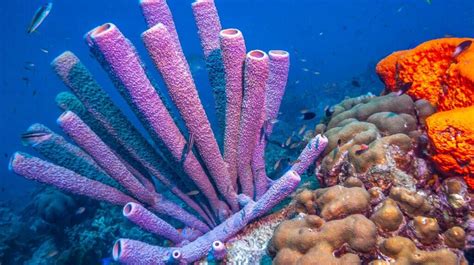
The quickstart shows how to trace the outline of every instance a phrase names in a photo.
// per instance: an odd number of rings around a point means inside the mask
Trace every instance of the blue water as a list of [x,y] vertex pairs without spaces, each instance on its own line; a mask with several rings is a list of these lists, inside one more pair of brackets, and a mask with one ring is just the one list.
[[[248,49],[284,49],[289,51],[292,57],[289,84],[282,109],[282,119],[288,130],[297,129],[298,124],[296,116],[301,108],[311,108],[320,113],[326,105],[335,103],[347,96],[353,96],[370,91],[376,94],[383,89],[374,72],[374,65],[382,58],[394,51],[413,47],[424,41],[449,35],[460,37],[474,36],[474,0],[433,0],[431,5],[423,0],[297,0],[215,0],[223,27],[237,27],[243,32]],[[2,1],[0,8],[0,24],[2,37],[0,43],[0,201],[13,200],[27,202],[23,198],[37,185],[8,171],[7,166],[10,155],[16,150],[26,150],[19,141],[19,136],[31,123],[40,122],[58,132],[55,122],[60,113],[54,102],[54,97],[58,92],[67,90],[50,68],[49,62],[65,50],[72,50],[93,73],[99,82],[134,121],[133,115],[96,61],[91,57],[82,36],[89,30],[105,22],[113,22],[133,42],[147,65],[152,66],[139,36],[146,28],[137,1],[111,0],[54,1],[54,6],[50,15],[36,33],[28,35],[26,29],[36,9],[45,2],[28,0]],[[202,54],[194,22],[189,0],[168,0],[186,56],[196,58]],[[206,70],[195,73],[200,96],[213,123],[214,121],[213,100],[207,79]],[[355,88],[349,84],[354,78],[361,82],[361,88]],[[34,64],[33,72],[23,68],[30,62]],[[152,74],[159,80],[157,72],[152,69]],[[332,89],[326,88],[335,83]]]

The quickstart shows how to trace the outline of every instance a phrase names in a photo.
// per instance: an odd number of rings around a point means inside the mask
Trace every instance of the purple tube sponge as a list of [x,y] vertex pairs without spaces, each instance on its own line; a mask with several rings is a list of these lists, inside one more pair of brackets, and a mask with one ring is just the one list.
[[216,113],[219,131],[218,136],[218,142],[222,142],[222,134],[225,128],[226,102],[226,83],[224,70],[222,52],[221,54],[219,39],[219,33],[221,30],[221,25],[217,10],[213,0],[197,0],[192,5],[193,12],[198,30],[198,34],[200,38],[209,79],[210,84],[213,91],[215,102]]
[[264,132],[269,136],[272,132],[274,123],[271,121],[277,118],[281,102],[284,95],[288,77],[290,60],[288,52],[281,50],[269,50],[270,66],[270,74],[268,79],[266,92],[265,99],[265,108],[266,120],[269,121],[265,123],[266,127]]
[[[115,139],[119,146],[118,150],[114,148],[113,151],[123,154],[120,150],[124,150],[126,152],[151,175],[155,177],[168,188],[178,197],[195,210],[199,212],[208,223],[212,223],[210,219],[205,216],[199,205],[195,202],[187,195],[179,189],[175,179],[170,179],[173,174],[164,160],[156,154],[152,147],[144,138],[97,83],[94,79],[91,74],[75,55],[70,52],[64,52],[53,61],[52,65],[56,73],[60,76],[63,81],[81,100],[74,104],[75,105],[83,103],[96,122],[106,128],[106,134],[99,135],[102,140]],[[127,169],[131,171],[149,189],[151,188],[149,183],[137,173],[141,173],[131,166],[126,165]],[[75,113],[82,118],[86,118],[91,115]],[[127,165],[129,160],[125,157],[120,161]],[[96,134],[102,131],[96,131],[96,126],[91,128]],[[110,142],[106,142],[109,146],[113,147]],[[90,118],[86,122],[89,127]]]
[[[141,255],[148,261],[140,264],[156,264],[157,261],[164,260],[164,261],[173,260],[172,253],[174,252],[179,254],[179,262],[183,264],[188,264],[196,261],[203,257],[211,250],[213,242],[218,241],[225,242],[245,227],[251,221],[266,213],[295,190],[301,180],[297,172],[290,170],[274,183],[270,189],[257,202],[249,201],[244,208],[230,217],[224,222],[192,242],[177,248],[163,248],[152,246],[142,242],[134,241],[132,245],[127,245],[131,241],[128,239],[119,239],[114,247],[114,259],[125,264],[136,264],[128,262],[138,260]],[[133,249],[142,249],[139,253],[133,253]],[[147,259],[152,256],[156,259]],[[122,251],[115,251],[116,248]],[[156,253],[161,254],[156,257]]]
[[310,141],[306,146],[299,156],[296,163],[292,165],[292,170],[295,170],[299,174],[303,174],[311,164],[313,164],[315,161],[324,150],[328,144],[328,140],[326,136],[318,135],[313,138]]
[[[103,63],[107,65],[109,72],[123,92],[138,116],[156,142],[161,142],[166,146],[171,154],[170,159],[176,160],[177,155],[180,159],[185,146],[183,137],[179,129],[148,78],[140,60],[133,46],[113,24],[105,24],[90,31],[86,37],[90,46],[102,55]],[[181,196],[179,197],[204,218],[206,214],[192,199]],[[181,191],[177,192],[182,195]]]
[[155,265],[158,264],[160,265],[168,263],[173,250],[169,248],[154,246],[139,241],[128,239],[120,239],[115,242],[112,251],[112,255],[115,260],[119,260],[122,264],[127,264]]
[[147,190],[130,172],[120,161],[118,157],[113,152],[79,117],[72,112],[67,111],[58,118],[58,124],[62,127],[63,131],[69,135],[74,141],[90,155],[94,158],[97,163],[113,178],[125,188],[136,198],[149,204],[154,204],[154,197]]
[[224,243],[218,240],[217,240],[212,243],[212,250],[211,252],[214,259],[218,261],[222,260],[226,257],[227,251],[226,247]]
[[234,189],[238,191],[238,178],[237,167],[238,155],[237,151],[239,138],[240,119],[243,95],[243,69],[246,53],[245,41],[241,32],[236,29],[225,29],[220,32],[220,40],[225,73],[226,87],[226,110],[224,138],[224,157]]
[[125,188],[136,198],[149,205],[158,212],[175,218],[186,224],[199,229],[204,232],[208,231],[208,227],[192,215],[183,210],[176,204],[167,201],[162,197],[147,190],[121,162],[117,156],[103,143],[97,135],[73,113],[69,111],[60,116],[58,123],[69,136],[93,157],[100,166],[113,178]]
[[251,166],[252,157],[255,149],[256,140],[260,133],[259,121],[263,112],[265,92],[265,88],[269,72],[269,62],[268,55],[262,51],[258,50],[254,50],[247,53],[245,62],[244,85],[244,94],[240,126],[238,150],[238,174],[241,187],[243,193],[252,198],[254,195],[254,189],[253,174]]
[[287,82],[289,69],[289,53],[282,50],[269,50],[270,66],[270,71],[265,94],[265,108],[258,125],[261,129],[262,135],[258,136],[254,154],[253,153],[252,167],[255,185],[255,195],[258,200],[267,189],[270,184],[271,180],[267,177],[265,169],[265,160],[264,153],[268,138],[271,134],[273,129],[274,121],[277,117]]
[[163,24],[158,24],[153,27],[142,34],[143,40],[152,59],[159,70],[167,86],[170,95],[181,115],[189,132],[194,138],[195,144],[221,195],[223,195],[233,211],[238,209],[236,194],[232,186],[225,163],[221,155],[215,138],[205,112],[198,95],[197,90],[189,70],[188,64],[179,57],[170,35],[166,28]]
[[129,202],[136,202],[136,200],[114,188],[97,181],[86,178],[70,170],[31,156],[27,154],[17,152],[12,157],[8,168],[17,174],[29,179],[35,180],[42,183],[52,185],[62,190],[73,193],[86,196],[103,201],[118,205],[124,205]]
[[173,227],[165,221],[158,217],[141,205],[136,203],[130,202],[125,205],[123,209],[123,215],[131,221],[141,227],[145,230],[150,232],[164,237],[170,240],[175,244],[181,243],[184,239],[178,231]]

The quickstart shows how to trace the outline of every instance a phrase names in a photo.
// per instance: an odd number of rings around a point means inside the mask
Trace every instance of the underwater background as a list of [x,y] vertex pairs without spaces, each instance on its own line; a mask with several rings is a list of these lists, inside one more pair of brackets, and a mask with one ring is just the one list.
[[[384,87],[375,73],[375,64],[393,51],[412,48],[427,40],[448,36],[463,37],[474,36],[474,1],[470,0],[415,0],[359,0],[349,1],[297,0],[215,0],[223,26],[228,27],[238,27],[244,34],[248,50],[256,48],[264,50],[284,49],[290,52],[291,60],[288,84],[275,131],[276,137],[283,140],[304,124],[312,128],[323,116],[325,107],[336,103],[347,97],[353,97],[370,92],[378,96]],[[49,63],[58,55],[67,49],[74,52],[91,71],[97,80],[129,118],[143,131],[131,110],[116,90],[98,63],[92,58],[83,37],[91,29],[106,22],[113,22],[134,43],[147,66],[152,66],[140,37],[146,26],[136,1],[113,0],[54,1],[54,7],[36,33],[28,34],[26,30],[35,11],[44,1],[25,0],[21,1],[3,1],[0,7],[0,28],[2,33],[0,48],[0,206],[20,211],[31,202],[41,185],[18,176],[8,170],[8,162],[14,151],[26,149],[20,145],[20,136],[33,122],[40,122],[58,132],[55,121],[61,112],[54,103],[55,96],[66,88],[53,72]],[[206,70],[189,0],[168,0],[184,51],[189,62],[201,99],[212,124],[216,123],[212,92],[209,87]],[[32,255],[24,249],[37,247],[45,240],[36,239],[28,242],[29,246],[14,246],[21,250],[15,255]],[[317,115],[312,121],[304,122],[298,118],[302,109],[309,109]],[[101,252],[91,261],[76,264],[101,264],[106,256]],[[165,86],[153,69],[152,73],[163,92]],[[94,215],[85,215],[71,222],[77,224]],[[39,218],[37,213],[26,211],[33,218]],[[122,218],[119,207],[115,218]],[[0,264],[15,264],[3,261],[0,257]],[[107,249],[112,242],[103,242]],[[113,221],[101,220],[106,224]]]

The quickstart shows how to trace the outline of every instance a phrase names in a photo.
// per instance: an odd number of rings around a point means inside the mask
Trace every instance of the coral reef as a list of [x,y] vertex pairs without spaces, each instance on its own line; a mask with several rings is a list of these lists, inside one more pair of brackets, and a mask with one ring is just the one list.
[[[450,264],[468,264],[463,251],[472,249],[473,227],[471,194],[462,174],[446,174],[441,179],[438,164],[432,163],[428,148],[434,149],[432,137],[438,140],[440,148],[445,148],[455,156],[470,155],[471,137],[469,133],[469,115],[462,116],[464,121],[455,115],[449,115],[450,111],[436,113],[436,109],[425,99],[414,100],[406,94],[391,93],[381,96],[367,95],[346,99],[330,108],[326,113],[327,117],[316,127],[315,133],[323,133],[328,139],[328,146],[316,164],[315,174],[321,184],[327,187],[321,189],[300,191],[293,200],[295,218],[282,222],[277,228],[268,249],[276,264]],[[462,131],[462,137],[447,139],[452,134],[433,133],[429,130],[445,131],[436,127]],[[466,145],[455,151],[454,147],[457,139]],[[362,246],[350,240],[364,238]]]
[[[204,258],[223,260],[227,254],[225,243],[251,223],[269,212],[296,189],[300,181],[300,177],[325,149],[328,138],[316,134],[303,150],[294,164],[277,179],[271,179],[266,176],[264,151],[272,128],[269,121],[276,118],[285,89],[289,66],[289,53],[281,50],[273,50],[268,53],[258,50],[246,52],[242,34],[236,29],[222,30],[213,0],[197,0],[192,6],[213,89],[215,93],[220,130],[225,133],[224,144],[219,145],[200,99],[187,61],[181,48],[170,10],[164,0],[147,0],[140,3],[149,28],[142,35],[143,41],[167,88],[168,93],[178,113],[174,113],[146,70],[133,45],[113,23],[107,23],[90,30],[85,37],[86,43],[146,130],[154,145],[149,142],[112,101],[88,70],[72,52],[64,52],[52,62],[53,69],[73,94],[65,92],[57,96],[57,104],[65,111],[56,122],[76,145],[70,144],[63,138],[41,124],[34,124],[22,136],[22,141],[37,150],[45,159],[18,152],[11,159],[9,166],[12,171],[28,179],[55,186],[62,190],[124,207],[122,214],[136,225],[160,238],[169,240],[168,244],[162,247],[138,240],[123,238],[117,240],[112,249],[113,259],[125,264],[163,264],[171,262],[187,264]],[[107,229],[114,229],[112,224],[100,225],[107,220],[100,218],[94,222]],[[224,95],[241,99],[226,101]],[[87,234],[77,240],[91,241]]]
[[[459,226],[449,226],[438,224],[436,212],[428,198],[398,187],[392,187],[389,195],[380,202],[376,202],[363,187],[358,186],[364,183],[355,178],[350,178],[344,183],[323,189],[323,194],[329,194],[324,201],[317,199],[322,190],[303,190],[295,198],[294,210],[298,213],[295,218],[282,222],[276,229],[269,246],[269,251],[274,257],[275,264],[358,264],[388,264],[392,262],[399,264],[468,264],[462,253],[465,240],[465,230]],[[329,204],[332,210],[331,215],[326,212]],[[364,206],[351,208],[346,205]]]
[[[474,49],[471,44],[474,39],[466,38],[443,38],[425,42],[410,50],[396,52],[381,60],[375,69],[386,87],[386,92],[395,91],[399,94],[405,93],[415,100],[427,100],[440,111],[426,120],[427,132],[430,142],[432,160],[444,176],[459,176],[464,177],[470,188],[474,188],[472,176],[474,154],[473,150],[474,146],[472,132],[472,120],[474,100],[474,75],[472,61],[474,54]],[[425,110],[418,108],[418,115],[426,116]]]
[[394,185],[401,185],[412,190],[418,182],[427,181],[427,173],[423,169],[426,165],[425,161],[417,158],[415,154],[415,147],[421,144],[421,139],[425,137],[418,122],[417,109],[424,109],[423,119],[427,114],[435,110],[425,101],[415,102],[407,95],[399,95],[393,94],[377,97],[369,95],[345,100],[338,104],[333,106],[334,111],[326,123],[319,124],[318,129],[328,137],[328,146],[323,154],[324,155],[318,175],[320,182],[327,186],[332,186],[352,176],[356,176],[370,186],[366,188],[377,187],[385,191]]

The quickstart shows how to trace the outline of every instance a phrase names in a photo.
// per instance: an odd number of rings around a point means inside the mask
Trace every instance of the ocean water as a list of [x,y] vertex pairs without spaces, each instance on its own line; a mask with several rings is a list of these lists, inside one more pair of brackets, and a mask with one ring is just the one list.
[[[474,37],[474,0],[408,0],[402,1],[394,0],[215,0],[223,28],[236,27],[244,33],[247,49],[260,49],[266,51],[273,49],[287,50],[292,58],[287,89],[282,105],[276,135],[282,139],[304,125],[298,118],[301,109],[311,109],[318,117],[306,124],[313,127],[322,116],[325,106],[337,103],[346,96],[355,96],[370,92],[378,95],[384,87],[374,72],[375,63],[394,51],[412,48],[424,41],[445,36]],[[102,86],[138,127],[138,121],[112,84],[103,70],[91,55],[83,37],[91,29],[106,22],[113,22],[133,43],[161,89],[166,90],[164,85],[148,56],[140,37],[146,26],[137,1],[111,0],[54,1],[52,11],[35,33],[28,34],[26,30],[36,9],[46,1],[14,0],[1,2],[0,8],[0,26],[2,34],[0,47],[0,202],[13,208],[22,209],[30,204],[40,185],[16,175],[8,170],[8,161],[15,151],[34,152],[21,145],[20,136],[32,123],[40,122],[57,132],[61,131],[55,122],[61,112],[53,102],[56,94],[67,89],[51,69],[50,62],[65,50],[73,51],[91,71]],[[216,123],[213,98],[191,9],[192,0],[168,0],[184,52],[190,63],[201,99],[212,124]],[[39,241],[29,241],[30,247],[40,245]],[[63,264],[94,264],[90,263],[74,263],[66,259]],[[16,254],[32,255],[30,251],[23,250]],[[0,255],[0,264],[12,264],[11,260],[2,262]],[[101,251],[97,256],[107,257]],[[38,218],[32,210],[32,217]]]

